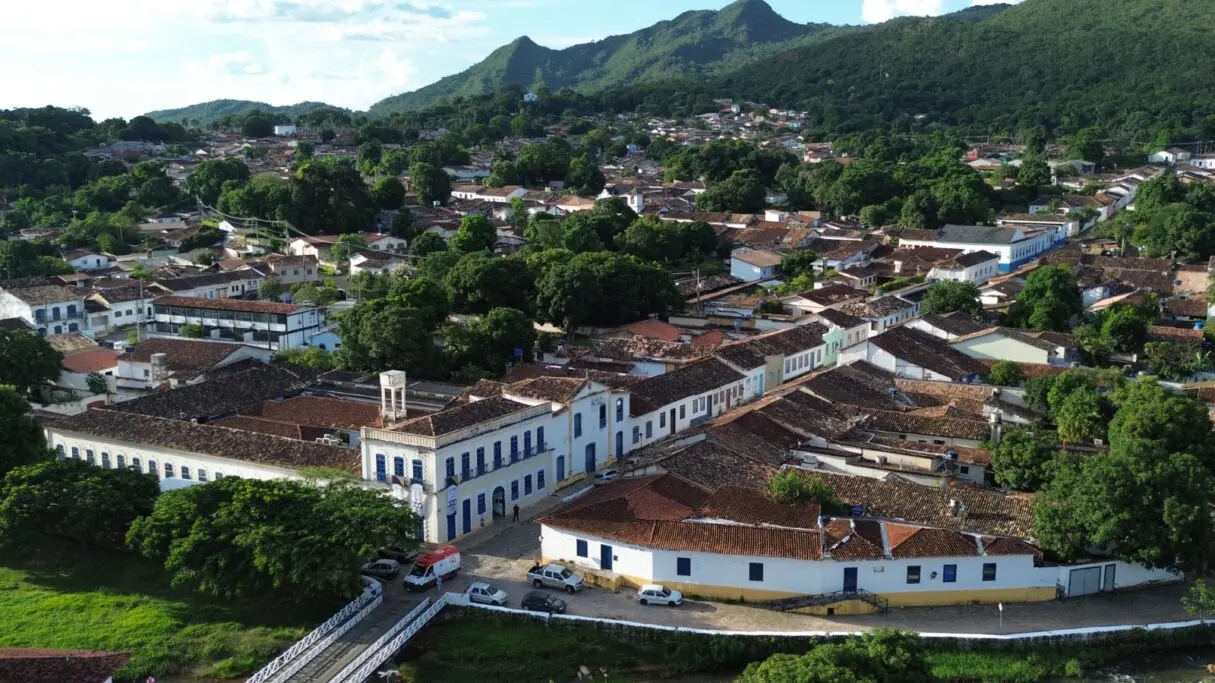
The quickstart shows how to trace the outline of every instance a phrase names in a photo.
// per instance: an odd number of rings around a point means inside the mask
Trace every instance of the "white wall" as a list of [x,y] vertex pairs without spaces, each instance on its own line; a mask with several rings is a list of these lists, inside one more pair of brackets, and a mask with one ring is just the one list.
[[982,359],[1001,360],[1040,364],[1048,364],[1053,356],[1048,351],[1015,339],[1009,338],[1000,333],[993,333],[988,335],[961,341],[952,342],[951,346],[969,356]]
[[[626,451],[641,448],[668,436],[682,431],[692,426],[695,419],[697,425],[709,417],[717,416],[756,397],[754,387],[749,394],[745,387],[745,380],[740,380],[729,385],[705,393],[683,399],[664,406],[658,410],[632,418],[629,430],[625,432]],[[670,413],[673,408],[675,412],[674,432],[670,422]],[[726,392],[732,392],[727,408]],[[708,396],[713,396],[711,406],[708,405]],[[650,425],[648,437],[646,424]]]
[[205,470],[208,482],[225,475],[254,479],[302,478],[294,470],[251,462],[132,444],[110,439],[60,432],[49,426],[46,431],[48,443],[52,449],[63,447],[65,457],[73,457],[72,448],[78,448],[78,459],[87,460],[88,451],[92,449],[95,464],[102,465],[104,453],[109,453],[111,467],[117,467],[117,457],[123,456],[127,467],[133,466],[135,458],[139,459],[140,471],[148,473],[151,462],[155,462],[157,479],[165,479],[165,464],[172,465],[173,478],[182,478],[182,467],[188,468],[191,480],[198,480],[198,470]]

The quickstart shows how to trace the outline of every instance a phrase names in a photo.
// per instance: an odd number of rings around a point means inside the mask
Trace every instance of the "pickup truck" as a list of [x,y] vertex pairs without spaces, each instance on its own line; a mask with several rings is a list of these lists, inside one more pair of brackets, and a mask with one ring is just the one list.
[[527,572],[527,578],[535,588],[547,587],[561,589],[571,594],[582,590],[584,586],[583,579],[569,569],[555,564],[542,565],[536,564]]

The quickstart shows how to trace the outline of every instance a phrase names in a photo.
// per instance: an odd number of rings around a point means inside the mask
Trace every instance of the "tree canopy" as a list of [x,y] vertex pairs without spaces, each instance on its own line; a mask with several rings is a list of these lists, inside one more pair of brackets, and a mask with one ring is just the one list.
[[1070,329],[1072,319],[1083,310],[1080,292],[1075,276],[1067,268],[1060,266],[1044,266],[1033,271],[1026,278],[1025,285],[1009,309],[1006,320],[1009,325],[1037,330],[1050,330],[1065,331]]
[[979,316],[982,312],[982,307],[979,301],[979,290],[973,283],[958,281],[942,281],[931,284],[925,293],[921,305],[921,312],[927,314],[940,314],[960,311],[973,316]]

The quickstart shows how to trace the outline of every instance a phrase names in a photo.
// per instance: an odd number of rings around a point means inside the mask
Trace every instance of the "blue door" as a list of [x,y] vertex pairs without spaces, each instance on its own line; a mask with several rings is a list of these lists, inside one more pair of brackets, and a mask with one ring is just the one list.
[[565,477],[565,461],[564,456],[558,456],[557,461],[557,481],[563,481]]
[[858,569],[855,567],[849,567],[844,569],[844,574],[843,591],[849,593],[858,591]]
[[456,515],[452,514],[447,516],[447,540],[451,541],[455,539],[457,531],[456,530]]
[[471,499],[463,499],[463,533],[467,534],[471,531],[472,523]]
[[616,448],[615,457],[618,459],[622,458],[624,451],[624,439],[622,431],[616,431],[615,442]]
[[585,453],[585,472],[592,473],[596,471],[596,461],[595,444],[591,443],[586,446]]
[[601,548],[600,559],[601,565],[601,569],[609,572],[612,568],[613,554],[613,547],[602,543]]

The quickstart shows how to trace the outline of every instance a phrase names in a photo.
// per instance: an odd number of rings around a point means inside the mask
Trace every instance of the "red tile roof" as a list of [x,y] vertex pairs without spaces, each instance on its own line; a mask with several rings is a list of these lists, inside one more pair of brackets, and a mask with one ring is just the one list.
[[267,401],[246,411],[246,414],[271,420],[339,429],[357,430],[365,426],[377,426],[381,425],[379,405],[326,397],[312,396],[298,396],[288,399]]
[[818,525],[818,518],[821,511],[818,505],[813,503],[785,504],[774,502],[763,490],[733,486],[723,486],[710,496],[695,513],[696,518],[711,519],[723,519],[749,525],[786,527],[802,529],[815,529]]
[[622,326],[621,329],[629,332],[635,335],[670,342],[680,341],[681,334],[678,328],[670,324],[654,319],[648,319]]
[[980,555],[974,538],[951,530],[886,523],[885,525],[891,556],[896,559],[907,558],[940,557],[967,557]]
[[111,349],[102,347],[67,355],[63,359],[63,366],[65,370],[81,374],[87,374],[93,372],[100,372],[117,368],[119,354]]
[[79,650],[40,649],[30,648],[0,648],[0,682],[7,683],[101,683],[107,680],[126,664],[132,653],[120,652],[96,652]]
[[846,561],[855,560],[877,560],[885,558],[885,552],[881,524],[871,520],[841,519],[830,520],[824,525],[826,552],[833,559]]
[[234,299],[208,299],[196,297],[165,295],[152,300],[154,305],[160,307],[169,306],[210,310],[221,310],[256,313],[279,314],[288,314],[296,312],[305,308],[298,305],[265,301],[257,301]]

